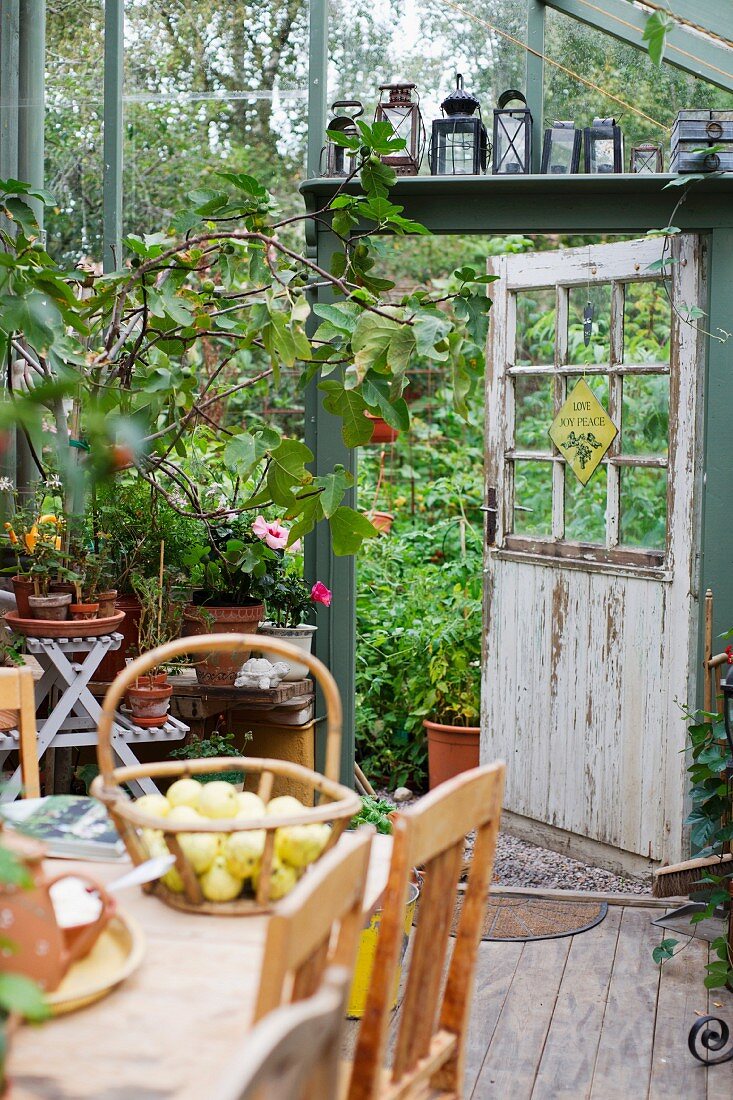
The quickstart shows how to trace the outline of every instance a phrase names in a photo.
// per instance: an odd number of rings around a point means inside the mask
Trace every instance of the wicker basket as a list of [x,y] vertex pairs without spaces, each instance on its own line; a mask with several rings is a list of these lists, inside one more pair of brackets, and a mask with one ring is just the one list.
[[[319,660],[284,642],[260,635],[230,634],[182,638],[157,648],[136,659],[119,674],[107,692],[99,722],[98,739],[99,776],[93,782],[91,792],[106,805],[135,865],[148,859],[148,852],[139,832],[145,828],[161,830],[184,884],[184,893],[174,893],[162,881],[142,887],[175,908],[193,912],[232,915],[265,912],[273,905],[269,900],[276,831],[279,827],[319,823],[331,824],[331,835],[324,851],[333,846],[361,806],[357,794],[339,783],[342,711],[337,686],[329,671]],[[114,715],[129,685],[148,670],[184,655],[215,651],[248,651],[254,648],[287,660],[305,663],[323,690],[327,715],[327,735],[325,776],[291,762],[249,757],[239,757],[160,762],[115,768],[111,738]],[[197,821],[170,821],[142,813],[122,788],[126,782],[146,777],[169,777],[176,779],[221,770],[242,770],[260,775],[258,793],[264,802],[269,802],[275,776],[295,778],[313,792],[316,805],[296,815]],[[178,833],[230,833],[248,830],[267,831],[256,896],[225,902],[209,902],[203,897],[197,877],[178,843]]]

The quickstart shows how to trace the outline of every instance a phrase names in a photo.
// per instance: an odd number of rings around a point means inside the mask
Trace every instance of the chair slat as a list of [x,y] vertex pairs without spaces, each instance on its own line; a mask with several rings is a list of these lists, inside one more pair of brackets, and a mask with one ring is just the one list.
[[35,717],[34,679],[31,669],[27,667],[0,669],[0,709],[19,712],[17,725],[19,738],[18,748],[24,797],[36,798],[40,796],[40,777],[37,753],[37,733]]

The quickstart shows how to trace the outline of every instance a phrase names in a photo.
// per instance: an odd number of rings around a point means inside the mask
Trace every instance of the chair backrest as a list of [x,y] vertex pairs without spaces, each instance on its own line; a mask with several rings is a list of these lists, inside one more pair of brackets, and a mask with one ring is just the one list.
[[279,902],[269,919],[255,1017],[256,1021],[281,1005],[311,996],[319,986],[326,967],[333,965],[352,970],[363,920],[363,899],[373,832],[371,828],[362,828],[352,835],[347,834],[309,870],[304,878],[289,895]]
[[[473,981],[491,877],[503,797],[505,764],[497,763],[462,773],[393,818],[393,853],[374,968],[356,1048],[348,1094],[349,1100],[374,1100],[394,1094],[403,1097],[422,1095],[427,1086],[461,1096],[462,1092],[465,1042],[473,990]],[[408,885],[414,867],[424,868],[424,881],[418,906],[418,920],[399,1020],[393,1063],[388,1079],[384,1076],[391,1000],[400,959]],[[445,980],[443,979],[463,862],[466,835],[475,829],[476,835],[461,911]]]
[[31,669],[27,667],[0,669],[0,710],[17,712],[17,726],[19,737],[19,754],[24,797],[40,797],[40,782],[37,752],[37,735],[35,717],[34,679]]
[[330,967],[324,974],[322,985],[314,995],[295,1004],[281,1007],[266,1015],[243,1040],[243,1053],[229,1067],[208,1100],[338,1100],[340,1050],[345,1014],[345,1004],[351,976],[350,970],[340,967]]

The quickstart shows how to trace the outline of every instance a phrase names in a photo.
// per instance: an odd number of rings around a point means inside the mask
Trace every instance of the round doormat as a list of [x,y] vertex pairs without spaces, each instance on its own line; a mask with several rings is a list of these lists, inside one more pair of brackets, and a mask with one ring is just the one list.
[[[598,901],[582,901],[495,894],[489,896],[481,939],[491,941],[526,941],[556,938],[578,934],[593,928],[605,918],[608,908],[607,903]],[[458,894],[451,933],[455,934],[463,902],[463,893]]]

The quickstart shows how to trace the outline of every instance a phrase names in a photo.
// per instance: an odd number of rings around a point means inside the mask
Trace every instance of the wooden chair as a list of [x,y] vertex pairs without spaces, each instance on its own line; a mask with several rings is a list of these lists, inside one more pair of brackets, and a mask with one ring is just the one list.
[[[492,872],[503,794],[505,764],[499,763],[468,771],[445,783],[393,819],[393,853],[374,968],[347,1091],[348,1100],[392,1100],[433,1095],[457,1098],[462,1096],[465,1046],[477,956]],[[385,1068],[391,998],[400,957],[408,886],[413,867],[424,867],[425,877],[418,908],[418,921],[398,1028],[392,1069]],[[466,836],[472,829],[477,831],[461,913],[444,987],[441,992]]]
[[17,712],[18,748],[24,797],[35,798],[40,796],[40,779],[37,752],[37,737],[35,713],[34,680],[32,670],[26,666],[18,668],[0,668],[0,710]]
[[279,903],[269,919],[255,1017],[255,1022],[283,1004],[311,996],[319,986],[327,966],[340,966],[352,973],[363,919],[362,907],[373,832],[370,828],[358,829],[347,849],[343,843],[325,854],[291,893]]
[[344,1022],[346,1000],[352,972],[339,966],[326,969],[321,986],[314,995],[295,1004],[281,1007],[266,1015],[245,1038],[243,1054],[228,1069],[209,1100],[337,1100],[338,1090],[340,1045]]

